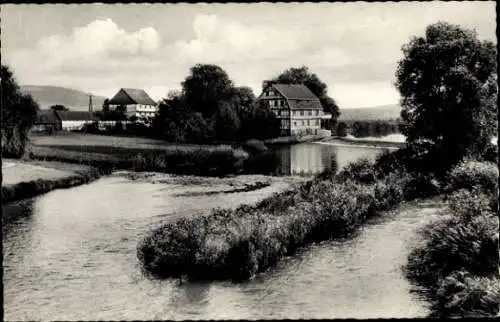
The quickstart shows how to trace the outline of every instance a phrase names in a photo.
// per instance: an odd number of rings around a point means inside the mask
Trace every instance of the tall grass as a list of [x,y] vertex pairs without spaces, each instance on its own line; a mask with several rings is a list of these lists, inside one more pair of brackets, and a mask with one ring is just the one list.
[[369,218],[400,203],[403,199],[403,192],[396,176],[369,184],[363,184],[349,180],[338,182],[335,178],[323,179],[317,178],[288,191],[278,193],[252,206],[245,205],[233,210],[217,209],[207,216],[196,216],[169,223],[153,231],[138,244],[138,258],[147,270],[158,276],[165,277],[185,275],[194,279],[223,279],[244,280],[272,266],[284,256],[293,254],[297,248],[313,242],[351,235]]

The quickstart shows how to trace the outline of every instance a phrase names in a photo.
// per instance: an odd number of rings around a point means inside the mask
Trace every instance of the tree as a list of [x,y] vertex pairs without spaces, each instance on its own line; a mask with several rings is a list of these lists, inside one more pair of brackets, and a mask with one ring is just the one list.
[[322,82],[316,74],[309,71],[308,67],[304,66],[297,68],[293,67],[285,71],[270,81],[264,81],[263,88],[269,84],[277,83],[292,84],[303,84],[306,86],[319,98],[325,113],[329,113],[332,115],[332,119],[327,122],[326,127],[331,130],[335,124],[340,114],[339,108],[335,100],[327,95],[327,87],[326,83]]
[[0,80],[1,78],[1,99],[2,103],[1,114],[1,134],[2,156],[7,157],[21,157],[24,153],[26,144],[28,140],[28,132],[36,117],[39,107],[30,95],[21,93],[20,89],[11,71],[8,66],[1,65]]
[[251,88],[242,86],[244,87],[237,87],[233,88],[233,93],[230,100],[234,107],[236,111],[249,110],[255,102],[256,98]]
[[222,102],[220,106],[214,115],[213,120],[213,127],[217,139],[223,141],[233,141],[235,138],[237,133],[241,126],[241,122],[238,116],[234,110],[231,105],[226,102]]
[[259,139],[261,140],[278,137],[280,134],[280,120],[275,115],[265,104],[263,101],[257,101],[247,109],[241,111],[240,115],[241,123],[239,134],[239,138],[242,140],[255,139]]
[[440,22],[426,27],[425,36],[412,38],[402,49],[404,57],[398,64],[395,84],[402,96],[401,131],[407,138],[407,142],[410,149],[423,156],[431,171],[436,172],[445,171],[465,157],[476,157],[483,154],[491,137],[496,131],[497,98],[496,75],[496,48],[492,42],[479,40],[475,32],[452,24]]
[[186,103],[193,111],[200,112],[205,118],[212,117],[219,107],[222,102],[228,102],[234,94],[234,87],[233,83],[229,78],[226,72],[220,66],[205,64],[198,64],[191,68],[191,73],[182,83],[182,93],[185,99]]
[[344,122],[338,122],[336,128],[336,135],[340,137],[344,137],[347,136],[347,124]]
[[105,114],[109,112],[109,100],[107,97],[103,102],[102,109]]
[[50,109],[56,111],[67,111],[70,109],[68,108],[63,105],[59,104],[55,104],[55,105],[50,106]]

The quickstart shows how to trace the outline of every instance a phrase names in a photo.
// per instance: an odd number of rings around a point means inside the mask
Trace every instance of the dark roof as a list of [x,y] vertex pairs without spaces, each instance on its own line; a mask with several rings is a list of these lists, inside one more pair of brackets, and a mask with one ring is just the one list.
[[288,99],[288,104],[289,102],[290,109],[322,109],[322,106],[319,100],[312,100],[292,99]]
[[58,116],[55,111],[48,109],[50,110],[39,110],[35,119],[34,124],[56,124],[60,122],[60,120]]
[[91,120],[96,121],[100,119],[94,115],[90,115],[89,112],[83,111],[57,111],[56,113],[62,121],[84,121]]
[[109,99],[109,104],[136,104],[153,105],[157,105],[146,92],[142,89],[138,89],[122,88],[110,101]]
[[273,84],[272,87],[282,94],[285,98],[290,99],[314,100],[319,100],[305,85],[301,84]]

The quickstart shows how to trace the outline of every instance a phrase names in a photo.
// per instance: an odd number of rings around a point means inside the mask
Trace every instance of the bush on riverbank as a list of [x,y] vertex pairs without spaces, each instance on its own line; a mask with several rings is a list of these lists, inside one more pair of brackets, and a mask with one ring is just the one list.
[[332,178],[326,180],[317,178],[294,189],[276,194],[252,206],[242,206],[234,210],[217,209],[207,216],[193,217],[165,225],[155,230],[138,245],[138,257],[147,270],[159,276],[165,277],[183,275],[196,279],[247,279],[273,265],[283,257],[294,253],[298,247],[314,242],[350,235],[370,217],[376,215],[379,211],[388,210],[402,201],[404,196],[396,176],[370,184],[360,184],[351,180],[337,182]]
[[497,314],[500,302],[498,285],[500,281],[498,274],[499,265],[498,238],[499,219],[497,214],[498,196],[494,181],[498,180],[498,170],[494,171],[491,164],[481,164],[477,162],[470,162],[461,165],[450,172],[448,190],[448,209],[443,212],[444,219],[430,224],[422,229],[423,243],[409,254],[406,269],[407,277],[422,286],[431,301],[434,314],[442,317],[465,316],[491,316]]

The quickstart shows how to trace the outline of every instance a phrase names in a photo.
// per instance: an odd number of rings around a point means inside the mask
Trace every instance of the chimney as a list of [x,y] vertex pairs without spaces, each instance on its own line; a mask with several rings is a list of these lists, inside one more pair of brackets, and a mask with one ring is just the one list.
[[89,97],[89,119],[92,120],[93,109],[92,102],[92,94],[90,94]]

